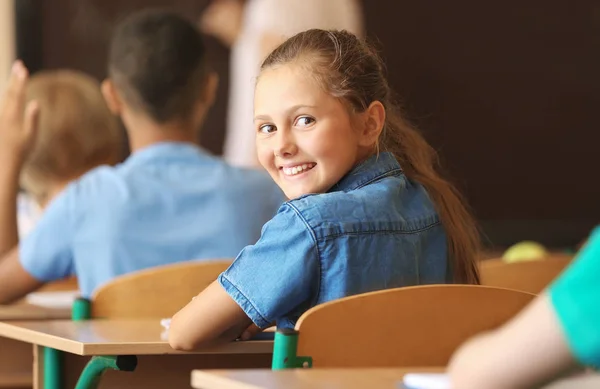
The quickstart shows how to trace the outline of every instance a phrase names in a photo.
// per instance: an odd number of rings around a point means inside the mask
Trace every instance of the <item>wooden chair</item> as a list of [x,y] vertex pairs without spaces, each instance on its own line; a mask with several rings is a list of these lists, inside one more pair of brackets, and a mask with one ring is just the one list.
[[51,282],[46,284],[39,288],[36,292],[46,292],[67,291],[74,291],[78,290],[78,282],[76,277],[70,277],[60,280]]
[[214,261],[192,261],[156,267],[118,277],[98,289],[92,297],[91,310],[91,317],[96,318],[165,318],[170,317],[189,302],[195,296],[216,279],[231,264],[232,260],[218,260]]
[[[81,299],[75,302],[73,315],[76,320],[95,318],[127,319],[132,318],[155,318],[157,327],[160,328],[159,319],[170,317],[189,302],[195,296],[215,280],[231,264],[233,260],[217,260],[213,261],[192,261],[152,268],[118,277],[98,289],[92,297],[91,302]],[[107,370],[115,370],[134,371],[137,365],[137,356],[126,355],[116,355],[112,356],[93,356],[80,375],[76,388],[94,389],[98,387],[102,374]],[[230,367],[266,367],[272,358],[270,354],[253,355],[251,360],[246,355],[206,355],[194,356],[196,361],[214,361],[218,365]],[[58,356],[49,353],[44,355],[45,364],[49,356],[52,360],[59,360]],[[149,370],[148,364],[145,369]]]
[[272,368],[277,369],[306,366],[323,367],[376,367],[445,366],[456,348],[466,340],[477,333],[495,328],[510,319],[534,298],[533,294],[507,289],[469,285],[431,285],[392,289],[353,296],[320,305],[309,310],[301,316],[297,323],[295,331],[281,331],[276,334]]
[[500,259],[487,260],[480,262],[480,273],[482,285],[499,287],[519,290],[531,293],[538,294],[544,290],[565,268],[571,261],[574,256],[568,255],[553,255],[543,259],[511,263],[507,263]]

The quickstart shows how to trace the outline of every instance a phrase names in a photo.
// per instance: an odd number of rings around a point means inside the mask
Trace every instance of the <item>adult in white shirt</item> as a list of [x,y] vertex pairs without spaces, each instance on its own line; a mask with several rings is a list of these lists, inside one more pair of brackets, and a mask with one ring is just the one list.
[[203,31],[218,38],[225,44],[231,46],[230,84],[226,135],[223,156],[229,163],[240,166],[258,167],[255,148],[255,131],[253,123],[253,104],[255,83],[261,63],[271,51],[286,39],[302,31],[313,28],[346,30],[360,36],[364,34],[362,11],[358,0],[213,0],[202,17],[201,26]]

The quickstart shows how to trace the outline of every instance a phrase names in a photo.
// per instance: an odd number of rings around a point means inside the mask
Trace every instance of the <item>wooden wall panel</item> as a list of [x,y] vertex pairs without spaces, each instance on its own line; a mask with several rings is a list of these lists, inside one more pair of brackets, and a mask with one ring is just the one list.
[[[600,187],[597,157],[600,123],[597,112],[600,106],[600,4],[595,0],[568,2],[563,0],[495,1],[462,0],[380,1],[363,1],[368,33],[379,45],[386,60],[392,86],[402,98],[408,114],[440,152],[441,157],[460,188],[466,193],[492,245],[506,245],[522,239],[536,239],[553,246],[575,245],[600,219]],[[112,23],[125,13],[144,6],[169,5],[192,17],[199,15],[209,0],[57,0],[49,1],[19,0],[19,4],[36,3],[43,17],[42,66],[48,68],[69,66],[85,70],[100,78],[105,74],[106,40]],[[209,39],[211,58],[221,77],[221,90],[203,133],[203,144],[217,154],[221,151],[225,118],[228,71],[228,50]]]

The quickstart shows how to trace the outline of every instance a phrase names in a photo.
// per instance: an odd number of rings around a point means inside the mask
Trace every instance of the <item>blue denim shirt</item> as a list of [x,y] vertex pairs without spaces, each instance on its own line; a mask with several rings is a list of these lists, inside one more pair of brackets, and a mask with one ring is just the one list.
[[73,275],[77,276],[82,295],[89,299],[98,287],[118,276],[152,267],[196,259],[203,260],[233,258],[247,245],[258,241],[263,223],[271,219],[285,199],[283,194],[267,174],[261,171],[232,167],[192,144],[175,142],[166,142],[149,146],[132,154],[124,163],[114,167],[105,166],[92,170],[70,185],[50,204],[33,230],[20,243],[20,260],[24,269],[36,279],[50,281]]
[[355,168],[334,186],[328,193],[308,195],[284,203],[274,218],[263,227],[260,240],[242,251],[228,270],[219,276],[219,282],[256,325],[263,328],[276,321],[279,328],[293,328],[297,320],[306,310],[321,303],[351,295],[390,288],[420,284],[445,283],[451,279],[446,252],[446,236],[433,204],[424,188],[406,177],[392,154],[384,153],[369,159]]

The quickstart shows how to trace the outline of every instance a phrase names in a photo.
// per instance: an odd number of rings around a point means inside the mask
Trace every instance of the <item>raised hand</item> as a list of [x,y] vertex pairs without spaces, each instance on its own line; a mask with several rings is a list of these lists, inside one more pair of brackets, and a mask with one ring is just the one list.
[[9,81],[7,86],[0,101],[0,157],[11,157],[22,161],[33,144],[38,124],[39,114],[39,106],[37,102],[33,101],[26,104],[26,89],[28,78],[28,72],[21,61],[16,61],[13,65]]

